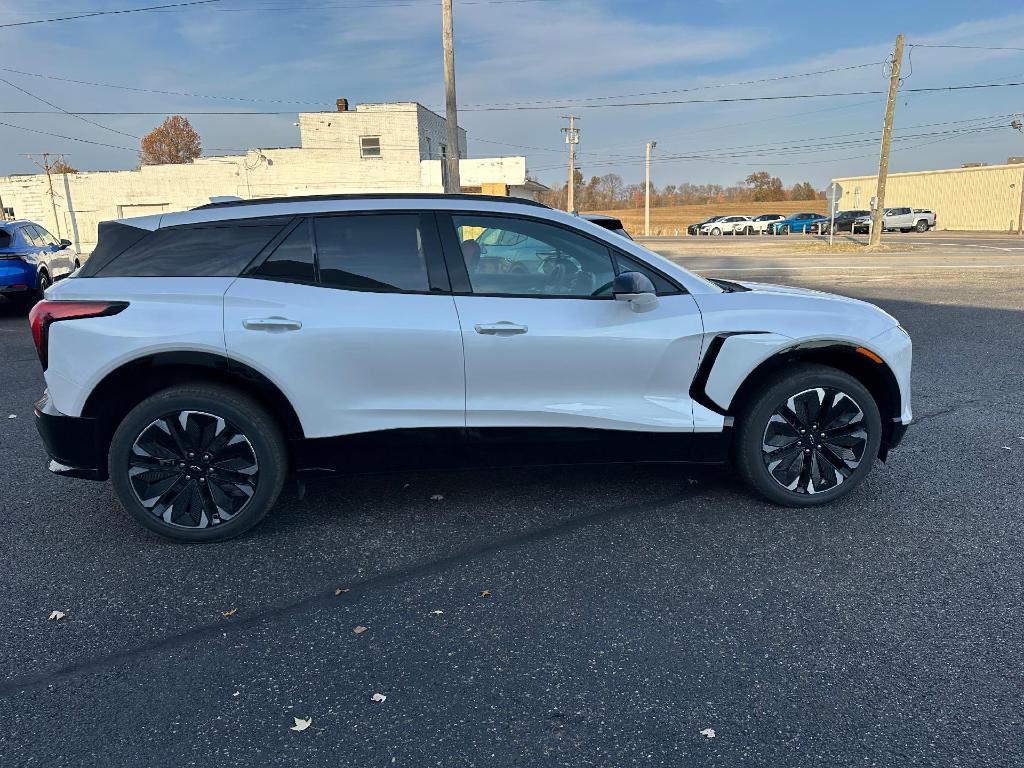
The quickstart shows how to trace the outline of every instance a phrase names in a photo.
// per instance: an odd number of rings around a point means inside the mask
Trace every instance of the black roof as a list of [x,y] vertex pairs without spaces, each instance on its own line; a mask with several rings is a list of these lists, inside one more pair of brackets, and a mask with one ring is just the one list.
[[545,204],[524,198],[475,194],[411,193],[368,193],[364,194],[341,194],[271,197],[246,200],[235,200],[204,204],[191,210],[201,210],[227,208],[266,204],[333,201],[339,200],[424,199],[437,200],[452,199],[520,204],[530,206],[548,208]]

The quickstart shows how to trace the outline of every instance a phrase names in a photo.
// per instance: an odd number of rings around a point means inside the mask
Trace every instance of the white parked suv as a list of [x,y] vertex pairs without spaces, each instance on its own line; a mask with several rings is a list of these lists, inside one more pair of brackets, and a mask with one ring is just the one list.
[[[469,195],[370,195],[278,199],[210,204],[190,211],[103,223],[93,257],[75,275],[48,289],[29,317],[48,387],[35,412],[55,473],[110,481],[125,509],[151,531],[180,540],[216,540],[236,535],[256,524],[274,504],[287,477],[455,464],[514,464],[630,461],[733,462],[740,476],[769,500],[794,507],[825,503],[849,492],[902,437],[910,420],[911,340],[894,318],[868,303],[807,290],[707,280],[594,223],[529,201]],[[511,262],[490,251],[494,242],[519,249]]]
[[712,235],[716,236],[726,234],[747,234],[752,225],[753,220],[747,216],[736,215],[725,217],[716,221],[701,226],[700,231],[703,234]]

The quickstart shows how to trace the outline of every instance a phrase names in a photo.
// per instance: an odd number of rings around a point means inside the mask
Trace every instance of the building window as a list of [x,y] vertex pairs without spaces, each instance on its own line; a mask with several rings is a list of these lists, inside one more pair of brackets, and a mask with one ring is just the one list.
[[360,138],[360,154],[362,158],[381,157],[380,136],[364,136]]

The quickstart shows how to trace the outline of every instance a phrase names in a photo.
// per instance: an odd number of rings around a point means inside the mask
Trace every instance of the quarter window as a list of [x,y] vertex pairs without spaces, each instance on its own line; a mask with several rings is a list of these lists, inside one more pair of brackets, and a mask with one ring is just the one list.
[[321,283],[326,286],[350,290],[375,291],[428,291],[429,283],[419,214],[371,214],[324,217],[315,219],[316,245]]
[[237,276],[284,227],[289,219],[251,219],[213,224],[176,226],[157,230],[148,234],[111,261],[97,270],[94,275],[101,277],[131,276],[136,277],[190,277]]
[[373,158],[381,156],[380,136],[364,136],[360,138],[360,155],[364,158]]
[[472,291],[479,294],[522,296],[592,297],[606,295],[615,275],[609,248],[563,228],[532,220],[514,218],[479,216],[453,216]]
[[256,276],[272,279],[301,282],[315,282],[316,276],[309,222],[304,220],[281,242],[273,252],[254,272]]

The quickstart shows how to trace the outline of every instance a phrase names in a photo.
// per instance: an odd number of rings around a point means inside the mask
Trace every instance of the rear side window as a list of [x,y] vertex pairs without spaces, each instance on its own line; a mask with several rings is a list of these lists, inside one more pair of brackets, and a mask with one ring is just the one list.
[[334,215],[315,219],[316,248],[322,285],[341,289],[369,291],[429,291],[429,282],[419,214],[403,214]]
[[153,231],[95,272],[98,277],[194,277],[237,276],[283,228],[289,220],[252,219],[210,224],[177,226]]
[[0,248],[9,248],[13,246],[14,240],[12,233],[5,229],[0,229]]

